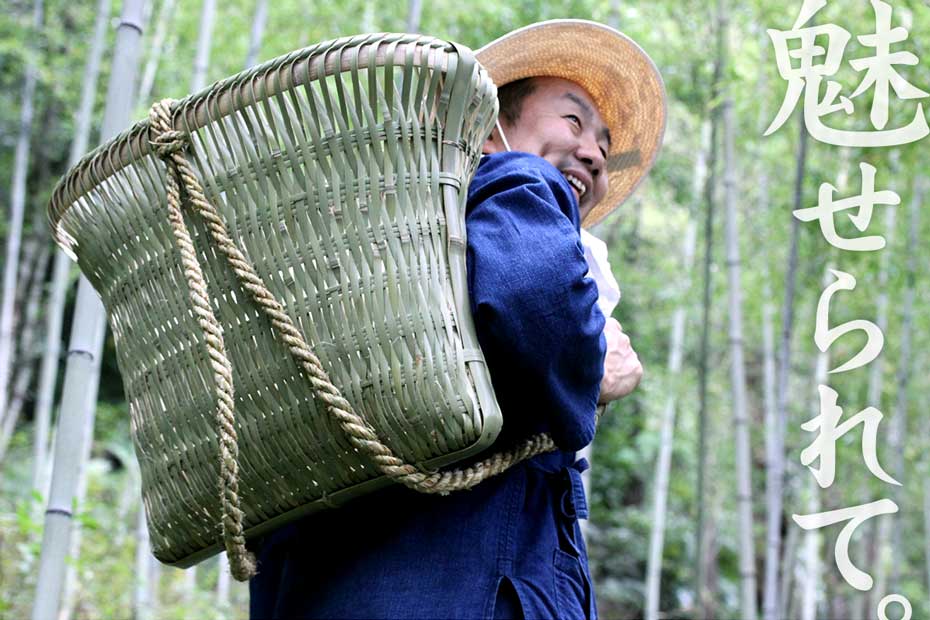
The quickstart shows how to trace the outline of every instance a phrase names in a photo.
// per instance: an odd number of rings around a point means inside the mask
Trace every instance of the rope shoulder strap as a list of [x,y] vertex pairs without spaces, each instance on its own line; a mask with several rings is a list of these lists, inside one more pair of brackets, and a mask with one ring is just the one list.
[[166,99],[154,104],[150,110],[150,139],[157,155],[167,164],[167,195],[168,217],[182,262],[190,298],[200,327],[203,331],[214,376],[217,404],[215,415],[219,441],[219,486],[222,511],[221,532],[234,578],[243,581],[255,574],[255,559],[245,548],[244,528],[238,488],[238,447],[235,426],[232,368],[225,351],[222,328],[213,314],[204,276],[181,211],[183,190],[187,207],[207,225],[210,243],[221,253],[252,300],[270,320],[275,337],[286,346],[310,384],[314,396],[337,422],[353,446],[369,457],[382,474],[418,492],[443,494],[469,488],[527,458],[556,449],[549,434],[534,435],[510,451],[497,453],[467,468],[440,472],[426,471],[401,459],[382,441],[368,422],[358,415],[332,382],[300,331],[232,240],[216,208],[208,200],[185,153],[190,137],[172,127],[171,113],[174,102]]

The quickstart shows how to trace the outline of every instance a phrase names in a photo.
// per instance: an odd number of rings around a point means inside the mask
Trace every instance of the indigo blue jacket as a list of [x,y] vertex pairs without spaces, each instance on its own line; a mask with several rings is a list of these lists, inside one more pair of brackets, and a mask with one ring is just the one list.
[[505,421],[502,433],[488,452],[499,450],[532,433],[549,431],[561,450],[530,459],[471,489],[446,496],[422,495],[398,485],[355,500],[337,510],[315,514],[272,533],[260,545],[258,574],[250,583],[252,618],[595,618],[595,604],[584,545],[576,519],[588,516],[580,474],[588,466],[573,453],[591,441],[606,347],[595,282],[585,277],[587,269],[579,239],[579,211],[569,184],[557,170],[540,157],[516,152],[484,156],[469,189],[466,218],[468,283],[476,329]]

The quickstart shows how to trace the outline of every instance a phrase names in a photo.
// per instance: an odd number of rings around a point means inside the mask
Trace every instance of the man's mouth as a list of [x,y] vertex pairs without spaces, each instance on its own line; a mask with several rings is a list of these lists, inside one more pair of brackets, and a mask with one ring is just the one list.
[[569,173],[564,173],[565,178],[576,191],[579,201],[582,196],[586,193],[587,189],[583,182],[575,176]]

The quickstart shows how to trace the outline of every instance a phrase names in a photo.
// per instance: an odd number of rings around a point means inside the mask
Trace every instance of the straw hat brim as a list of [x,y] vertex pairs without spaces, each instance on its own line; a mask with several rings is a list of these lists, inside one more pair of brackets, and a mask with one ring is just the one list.
[[605,25],[584,20],[562,19],[537,23],[513,31],[479,49],[475,55],[498,87],[528,77],[558,77],[576,82],[589,93],[611,134],[612,142],[607,161],[608,189],[604,199],[590,211],[581,224],[587,228],[596,224],[623,202],[644,178],[652,166],[660,148],[666,121],[666,99],[663,81],[652,59],[629,37]]

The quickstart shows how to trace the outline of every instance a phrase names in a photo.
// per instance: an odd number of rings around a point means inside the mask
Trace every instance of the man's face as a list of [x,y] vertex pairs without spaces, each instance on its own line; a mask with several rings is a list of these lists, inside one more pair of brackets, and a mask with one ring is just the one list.
[[[542,76],[533,80],[535,87],[523,100],[517,120],[511,124],[501,117],[501,126],[512,150],[526,152],[540,156],[562,172],[572,187],[578,201],[581,220],[605,196],[607,189],[606,158],[610,145],[609,132],[591,98],[581,86],[569,80]],[[497,152],[505,149],[496,131],[485,147],[485,152]]]

